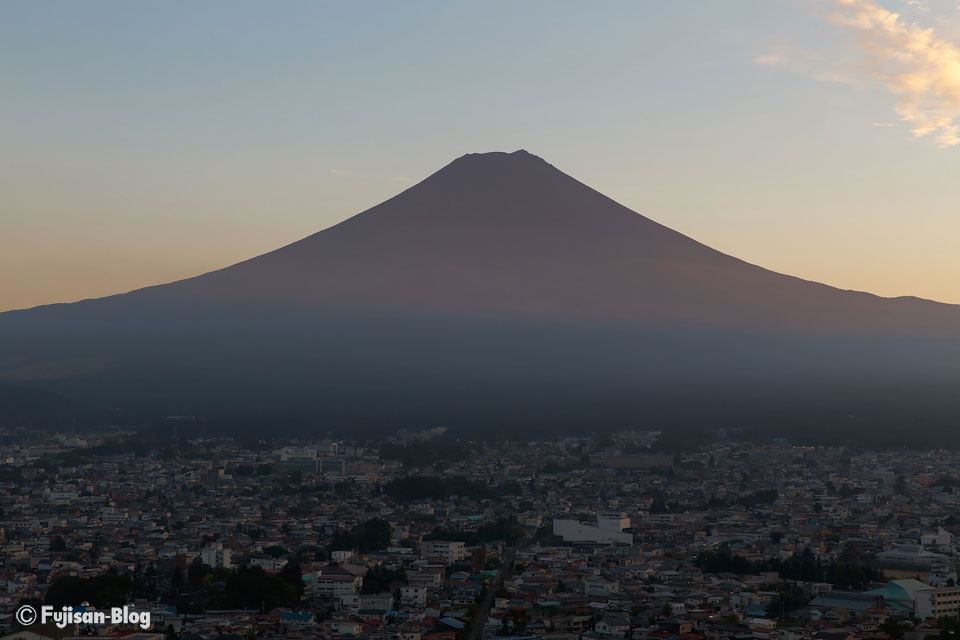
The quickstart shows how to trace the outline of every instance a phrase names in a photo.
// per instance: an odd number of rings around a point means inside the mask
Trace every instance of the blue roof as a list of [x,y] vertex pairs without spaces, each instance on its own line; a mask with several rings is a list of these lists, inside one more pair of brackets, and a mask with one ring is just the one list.
[[916,599],[915,596],[916,592],[921,590],[930,589],[930,585],[924,583],[913,579],[906,579],[904,580],[893,580],[888,582],[886,587],[865,592],[870,595],[881,596],[886,600],[912,601]]
[[282,612],[281,617],[284,620],[288,620],[309,621],[313,619],[313,614],[306,612],[294,612],[291,611],[287,612]]
[[[878,603],[878,596],[883,589],[872,592],[855,592],[833,591],[823,592],[808,604],[813,607],[839,608],[852,610],[863,611],[876,607]],[[885,597],[883,602],[889,608],[899,610],[908,610],[913,608],[913,602],[900,599],[889,599]]]
[[440,618],[439,622],[456,629],[465,629],[465,623],[454,618],[447,618]]

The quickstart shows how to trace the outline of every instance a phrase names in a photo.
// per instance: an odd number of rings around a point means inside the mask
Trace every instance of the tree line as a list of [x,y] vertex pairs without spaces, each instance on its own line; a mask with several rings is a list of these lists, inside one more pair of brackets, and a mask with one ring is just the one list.
[[834,560],[824,564],[808,547],[800,554],[795,553],[786,559],[774,558],[753,561],[731,553],[730,548],[725,546],[715,551],[704,551],[698,554],[696,564],[704,572],[713,573],[756,574],[775,571],[781,579],[810,582],[827,582],[839,589],[856,589],[868,582],[879,580],[883,577],[877,570],[863,563]]

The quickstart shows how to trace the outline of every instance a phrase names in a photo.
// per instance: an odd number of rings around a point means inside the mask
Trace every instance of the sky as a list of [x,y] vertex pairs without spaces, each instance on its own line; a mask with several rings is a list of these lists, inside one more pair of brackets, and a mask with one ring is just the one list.
[[527,150],[638,212],[731,255],[767,268],[848,289],[960,302],[960,4],[955,0],[732,0],[725,2],[565,2],[557,0],[458,2],[167,2],[7,0],[0,4],[0,311],[108,295],[203,273],[282,246],[360,212],[400,192],[466,152]]

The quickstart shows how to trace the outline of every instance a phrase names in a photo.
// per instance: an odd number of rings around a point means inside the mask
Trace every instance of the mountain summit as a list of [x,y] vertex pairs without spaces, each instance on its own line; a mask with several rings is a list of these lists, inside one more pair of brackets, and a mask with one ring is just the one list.
[[960,336],[960,307],[911,298],[890,299],[835,288],[768,271],[712,249],[624,207],[525,151],[465,155],[398,195],[343,222],[275,251],[193,278],[106,298],[0,314],[0,380],[37,385],[113,405],[214,412],[243,407],[301,407],[305,414],[369,423],[478,419],[478,406],[504,420],[566,420],[579,423],[603,417],[618,424],[690,414],[687,406],[668,411],[663,397],[694,393],[699,399],[698,419],[733,420],[708,410],[719,397],[727,410],[762,385],[803,390],[868,379],[886,389],[921,371],[928,386],[960,380],[959,359],[947,358]]

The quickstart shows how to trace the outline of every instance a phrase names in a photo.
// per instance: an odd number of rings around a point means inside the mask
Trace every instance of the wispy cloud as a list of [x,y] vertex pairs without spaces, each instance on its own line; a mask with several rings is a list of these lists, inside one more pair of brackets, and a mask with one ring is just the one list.
[[769,53],[767,54],[760,55],[752,59],[754,63],[764,66],[782,66],[785,62],[784,57],[779,54]]
[[893,123],[891,123],[873,122],[875,123],[871,123],[871,126],[878,127],[888,127],[886,128],[894,127],[897,125]]
[[404,176],[392,176],[392,181],[404,184],[410,184],[414,183],[414,179]]
[[[897,99],[896,112],[901,120],[910,126],[915,137],[932,136],[941,148],[960,145],[960,47],[935,32],[884,8],[875,0],[829,0],[832,9],[827,14],[828,19],[854,36],[856,44],[866,61],[864,68],[868,74],[881,82]],[[927,4],[908,2],[912,6],[923,9]]]
[[331,175],[340,176],[351,176],[352,172],[347,170],[332,168],[328,171]]
[[752,58],[755,64],[766,67],[786,69],[815,79],[822,82],[846,84],[860,86],[864,84],[862,79],[856,75],[836,68],[836,64],[817,54],[781,48],[780,50],[765,53]]

